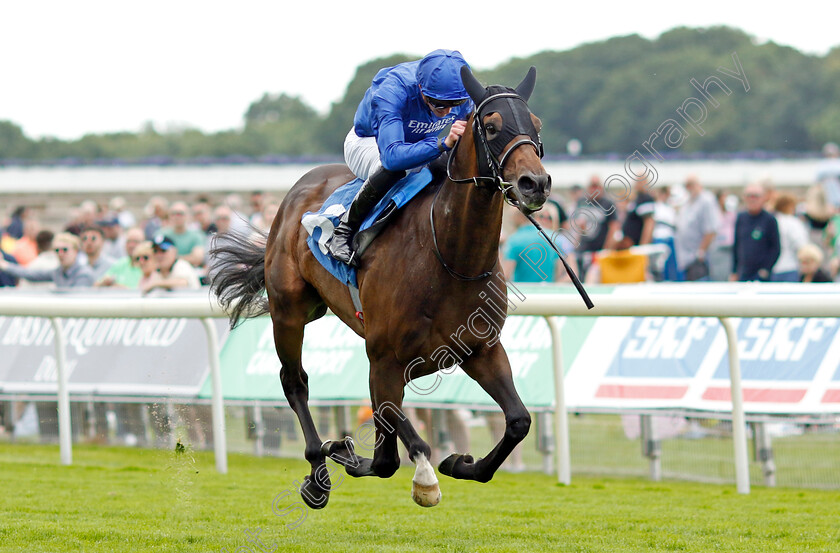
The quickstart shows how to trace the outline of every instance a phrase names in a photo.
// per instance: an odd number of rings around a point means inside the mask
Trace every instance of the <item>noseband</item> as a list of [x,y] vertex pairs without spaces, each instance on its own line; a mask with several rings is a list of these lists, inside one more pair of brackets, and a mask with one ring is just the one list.
[[[481,187],[480,183],[484,182],[496,187],[502,194],[505,202],[518,208],[518,201],[508,195],[515,185],[504,180],[502,174],[505,163],[517,148],[524,145],[532,145],[541,159],[544,154],[543,145],[530,117],[530,111],[524,99],[516,92],[500,92],[489,96],[477,106],[473,119],[473,132],[475,148],[479,168],[478,175],[462,179],[453,178],[451,174],[451,163],[461,142],[459,138],[447,161],[447,178],[455,183],[472,183],[477,187]],[[467,276],[456,271],[447,265],[440,252],[437,241],[434,220],[434,207],[442,186],[436,192],[430,208],[430,222],[435,255],[447,272],[456,279],[466,281],[474,281],[486,278],[492,274],[492,269],[476,276]],[[486,130],[481,123],[483,110],[492,103],[496,103],[492,112],[503,113],[503,128],[497,138],[492,143],[487,139]],[[517,140],[505,151],[506,144],[501,139],[506,136],[514,137],[524,135],[530,137]],[[493,148],[497,144],[502,144],[502,148]]]

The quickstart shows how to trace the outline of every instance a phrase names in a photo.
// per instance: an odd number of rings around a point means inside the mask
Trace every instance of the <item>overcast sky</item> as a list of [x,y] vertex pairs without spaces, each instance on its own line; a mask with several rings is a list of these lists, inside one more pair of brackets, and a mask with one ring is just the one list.
[[287,0],[222,2],[183,0],[157,1],[30,0],[2,2],[0,42],[0,118],[20,124],[29,137],[76,138],[88,132],[137,131],[148,120],[162,130],[172,126],[192,126],[207,132],[239,127],[248,104],[266,92],[298,95],[323,114],[341,97],[359,64],[397,52],[420,56],[436,48],[459,49],[471,65],[480,69],[546,50],[567,50],[583,43],[635,33],[651,39],[676,26],[701,27],[724,24],[742,29],[762,41],[770,40],[821,55],[840,42],[837,2],[800,1],[783,9],[772,9],[765,3],[702,0],[698,2],[594,2],[482,0],[400,2],[373,2],[368,0],[297,2]]

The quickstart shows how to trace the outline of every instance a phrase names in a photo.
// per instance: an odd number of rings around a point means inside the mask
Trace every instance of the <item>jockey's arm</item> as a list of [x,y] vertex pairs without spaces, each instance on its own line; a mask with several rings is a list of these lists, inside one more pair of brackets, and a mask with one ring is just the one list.
[[437,136],[432,134],[417,143],[410,143],[405,140],[401,107],[383,98],[376,98],[376,104],[377,112],[379,116],[379,122],[376,140],[379,148],[382,165],[387,169],[392,171],[407,170],[427,164],[438,157],[441,152],[438,146]]
[[404,141],[404,137],[401,119],[380,127],[377,142],[379,148],[382,165],[387,169],[392,171],[407,170],[427,164],[438,157],[441,152],[437,146],[437,136],[431,136],[417,143],[408,143]]

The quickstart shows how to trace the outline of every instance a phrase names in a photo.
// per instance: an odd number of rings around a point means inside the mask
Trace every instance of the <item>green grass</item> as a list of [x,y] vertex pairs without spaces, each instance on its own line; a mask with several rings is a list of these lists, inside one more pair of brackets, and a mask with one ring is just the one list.
[[[569,417],[572,470],[574,475],[647,477],[650,471],[648,459],[642,455],[640,438],[627,439],[622,417],[614,414],[586,414]],[[772,446],[776,467],[776,482],[779,487],[840,489],[840,431],[830,424],[815,425],[805,434],[773,438]],[[728,423],[711,419],[700,419],[703,436],[686,434],[682,436],[662,440],[661,463],[666,478],[725,484],[735,484],[734,447]],[[241,418],[229,417],[227,440],[230,451],[253,452],[253,443],[244,436],[245,424]],[[541,469],[543,461],[542,455],[537,449],[539,426],[535,423],[522,445],[522,460],[532,470]],[[470,452],[487,452],[495,445],[486,424],[470,427]],[[299,458],[304,447],[301,432],[295,428],[296,438],[289,440],[284,430],[280,453],[284,457]],[[755,458],[751,436],[748,443],[750,480],[753,486],[765,486],[761,463]],[[325,436],[338,437],[339,433],[333,425]]]
[[[570,439],[573,473],[648,476],[650,462],[641,453],[640,439],[627,439],[620,417],[616,415],[588,414],[570,419]],[[840,488],[840,433],[830,425],[821,425],[804,434],[773,438],[772,447],[776,468],[776,483],[781,487]],[[671,478],[722,483],[735,483],[734,448],[730,430],[717,425],[729,426],[718,421],[705,420],[706,436],[693,438],[681,437],[665,439],[661,441],[661,461],[664,475]],[[752,437],[748,443],[750,479],[753,486],[764,486],[762,464],[754,457]]]
[[[840,491],[754,488],[750,495],[740,495],[730,486],[574,476],[572,486],[558,486],[553,478],[538,473],[500,474],[488,485],[442,478],[443,500],[439,506],[427,510],[414,505],[409,496],[411,469],[402,469],[391,479],[335,477],[336,488],[326,509],[309,512],[298,527],[289,529],[300,510],[281,518],[272,512],[273,499],[309,471],[302,461],[230,455],[228,476],[215,473],[212,454],[202,452],[177,455],[170,451],[75,446],[73,466],[60,466],[57,446],[0,444],[0,552],[49,552],[246,551],[261,551],[247,542],[245,532],[260,529],[262,542],[278,551],[449,551],[453,552],[540,551],[602,552],[647,551],[792,551],[840,551]],[[294,494],[277,503],[278,510],[292,505],[298,498]]]

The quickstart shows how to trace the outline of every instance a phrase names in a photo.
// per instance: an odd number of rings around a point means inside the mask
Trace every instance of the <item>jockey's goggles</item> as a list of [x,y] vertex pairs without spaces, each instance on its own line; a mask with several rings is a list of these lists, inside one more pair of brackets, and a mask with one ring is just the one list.
[[441,110],[455,107],[464,104],[468,99],[450,100],[444,100],[436,99],[425,95],[426,100],[431,107]]

